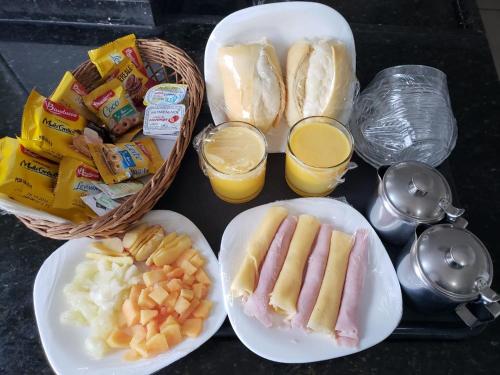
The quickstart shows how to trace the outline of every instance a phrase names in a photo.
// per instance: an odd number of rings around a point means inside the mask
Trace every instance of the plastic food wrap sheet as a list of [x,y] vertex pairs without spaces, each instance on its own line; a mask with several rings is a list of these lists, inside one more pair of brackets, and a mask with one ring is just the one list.
[[[293,200],[279,201],[250,209],[236,216],[230,223],[223,234],[219,256],[224,297],[227,312],[231,323],[240,340],[251,350],[262,357],[279,362],[298,363],[318,361],[348,355],[369,348],[388,337],[399,323],[402,313],[402,300],[400,287],[394,268],[382,243],[373,229],[364,217],[351,206],[339,199],[323,198],[301,198]],[[369,230],[368,269],[365,281],[359,319],[360,344],[358,348],[337,347],[332,337],[319,333],[306,333],[300,330],[290,328],[281,315],[273,314],[273,328],[265,328],[260,322],[244,314],[242,299],[231,297],[230,285],[244,257],[246,244],[268,208],[274,205],[281,205],[288,209],[291,215],[310,214],[315,216],[323,223],[329,223],[335,229],[354,234],[357,229],[365,228]]]
[[[224,94],[222,76],[219,68],[218,51],[222,47],[238,44],[248,44],[265,39],[275,48],[283,79],[286,84],[286,63],[288,50],[294,43],[303,40],[311,41],[320,40],[337,40],[345,45],[351,60],[353,76],[346,91],[345,104],[341,114],[337,120],[346,124],[352,109],[354,96],[357,90],[358,84],[355,74],[356,70],[356,55],[353,35],[348,23],[336,10],[322,4],[303,2],[286,2],[261,5],[241,10],[226,17],[215,27],[206,45],[204,61],[204,70],[207,92],[207,98],[214,123],[219,124],[228,120],[226,113],[228,109],[224,100]],[[289,128],[284,113],[278,126],[270,129],[267,133],[268,151],[272,153],[285,152],[287,133]]]
[[457,128],[448,93],[446,74],[434,68],[418,65],[390,67],[378,73],[372,81],[361,93],[356,100],[349,127],[355,140],[356,151],[368,162],[376,167],[406,160],[415,160],[424,162],[433,166],[438,166],[447,158],[455,146],[457,135]]
[[85,260],[85,253],[90,250],[89,245],[94,239],[84,238],[68,241],[49,256],[40,269],[35,281],[34,292],[34,304],[36,318],[43,346],[50,364],[56,373],[65,374],[150,374],[176,361],[196,349],[211,337],[221,326],[226,316],[223,302],[221,281],[219,277],[219,268],[217,260],[210,246],[201,232],[189,219],[173,211],[155,210],[147,214],[141,221],[150,225],[159,224],[167,231],[187,234],[193,240],[193,247],[197,249],[206,260],[205,269],[213,282],[207,298],[213,302],[212,310],[205,322],[200,336],[186,339],[172,349],[153,358],[130,362],[122,359],[125,350],[117,350],[98,360],[92,358],[84,349],[84,341],[90,331],[89,327],[81,327],[60,323],[60,315],[69,308],[63,293],[64,286],[72,281],[78,264]]

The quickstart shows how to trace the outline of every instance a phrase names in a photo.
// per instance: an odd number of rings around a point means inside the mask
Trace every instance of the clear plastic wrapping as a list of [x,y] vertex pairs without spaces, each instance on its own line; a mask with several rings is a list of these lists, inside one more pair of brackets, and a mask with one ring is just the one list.
[[419,65],[404,65],[388,68],[378,73],[372,81],[356,99],[349,127],[354,138],[357,152],[368,162],[376,167],[407,160],[417,160],[435,167],[442,163],[449,155],[455,146],[457,135],[456,121],[452,111],[448,92],[446,76],[442,71],[431,67]]

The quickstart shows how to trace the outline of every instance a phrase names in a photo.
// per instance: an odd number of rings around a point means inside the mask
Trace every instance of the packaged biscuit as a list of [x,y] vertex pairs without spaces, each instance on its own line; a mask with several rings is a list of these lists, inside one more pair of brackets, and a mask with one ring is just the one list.
[[87,157],[76,148],[73,143],[75,137],[82,134],[86,126],[87,120],[69,108],[44,97],[33,89],[25,105],[22,120],[22,124],[21,137],[23,141],[23,145],[35,152],[54,161],[58,162],[65,156],[67,156],[92,164],[92,160]]
[[118,79],[114,78],[98,87],[84,97],[84,101],[88,108],[92,110],[107,126],[113,136],[118,136],[123,135],[133,128],[142,124],[142,114],[136,108]]
[[59,103],[73,110],[88,120],[95,122],[99,122],[98,118],[84,105],[83,97],[88,94],[86,88],[79,82],[75,78],[71,72],[67,71],[64,75],[58,86],[50,97],[52,101]]
[[102,178],[106,184],[112,184],[133,178],[139,178],[156,172],[163,164],[163,160],[154,142],[151,138],[141,138],[143,139],[128,143],[95,145],[90,143],[89,148],[96,166]]
[[90,217],[95,217],[94,212],[87,207],[81,199],[82,196],[91,195],[100,193],[100,190],[93,184],[101,181],[100,174],[96,169],[78,160],[66,157],[61,160],[58,175],[57,182],[54,191],[54,198],[53,207],[64,209],[73,209],[78,210]]
[[145,94],[151,87],[155,85],[155,81],[152,81],[133,64],[130,59],[125,57],[121,62],[116,65],[116,68],[112,68],[105,78],[107,80],[115,78],[119,80],[136,105],[143,106],[142,102]]
[[134,34],[129,34],[88,52],[89,57],[103,78],[113,69],[114,65],[119,64],[126,56],[146,77],[147,75],[146,70],[136,44],[136,38]]
[[88,220],[88,215],[82,214],[81,210],[65,209],[58,209],[53,207],[54,197],[53,189],[55,185],[58,175],[58,165],[47,159],[27,149],[16,139],[5,137],[0,140],[0,192],[14,200],[29,207],[47,212],[54,215],[76,222],[80,222]]

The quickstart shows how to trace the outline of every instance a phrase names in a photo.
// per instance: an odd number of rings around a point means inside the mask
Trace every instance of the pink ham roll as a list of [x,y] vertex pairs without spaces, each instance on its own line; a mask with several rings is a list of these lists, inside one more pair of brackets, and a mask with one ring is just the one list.
[[297,224],[297,218],[293,216],[288,216],[280,226],[271,244],[262,266],[257,286],[253,294],[249,297],[244,306],[244,312],[248,315],[254,317],[260,321],[264,326],[268,327],[272,326],[271,313],[269,306],[270,294],[272,291],[279,275],[288,252],[289,246]]
[[332,232],[332,227],[327,224],[322,224],[318,233],[314,247],[309,258],[302,288],[297,303],[297,314],[292,318],[291,323],[292,327],[305,329],[317,299],[320,290],[327,262],[330,247],[330,243]]
[[338,319],[336,323],[335,332],[338,344],[342,346],[353,347],[357,347],[359,342],[359,332],[358,328],[359,322],[359,309],[368,261],[368,230],[363,229],[356,231],[355,243],[350,255],[341,304]]

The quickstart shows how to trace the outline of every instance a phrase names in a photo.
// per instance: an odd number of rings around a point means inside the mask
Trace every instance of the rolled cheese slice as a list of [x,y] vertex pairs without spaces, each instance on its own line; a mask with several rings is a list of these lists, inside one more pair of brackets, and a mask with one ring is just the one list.
[[327,116],[342,121],[342,114],[346,106],[352,98],[352,90],[355,80],[351,58],[348,50],[343,43],[336,41],[321,40],[316,42],[302,41],[297,42],[288,50],[286,76],[288,93],[286,115],[289,126],[291,126],[301,119],[311,116]]
[[297,218],[293,216],[288,216],[280,226],[273,240],[263,263],[260,274],[258,284],[253,294],[249,297],[244,306],[244,312],[248,315],[257,318],[264,326],[269,327],[272,325],[271,314],[269,303],[270,295],[281,270],[287,254],[291,240],[297,224]]
[[250,294],[254,291],[259,274],[259,267],[268,250],[273,239],[280,225],[288,214],[287,210],[279,205],[269,208],[259,225],[247,244],[245,256],[237,274],[231,285],[231,292],[234,297],[246,296]]
[[322,224],[319,231],[316,241],[308,261],[303,283],[297,303],[297,313],[291,321],[292,327],[305,329],[318,296],[321,286],[327,262],[330,247],[330,243],[332,231],[332,227],[328,224]]
[[326,268],[318,297],[308,322],[307,327],[315,331],[329,333],[333,333],[334,328],[337,320],[344,283],[350,252],[354,241],[351,235],[338,231],[333,230],[331,238],[330,249]]
[[304,268],[320,225],[318,221],[315,217],[308,215],[300,215],[297,226],[291,241],[288,253],[270,298],[270,305],[274,307],[277,312],[284,313],[290,318],[297,312],[296,305],[302,283]]
[[257,43],[244,44],[222,47],[218,50],[218,60],[224,92],[225,110],[229,120],[247,122],[257,127],[265,133],[273,126],[278,124],[285,110],[286,98],[285,87],[279,62],[274,47],[265,41]]
[[341,304],[338,317],[335,328],[335,333],[338,345],[352,347],[358,346],[359,340],[359,310],[368,262],[368,230],[362,229],[356,232],[355,237],[355,243],[350,254]]

